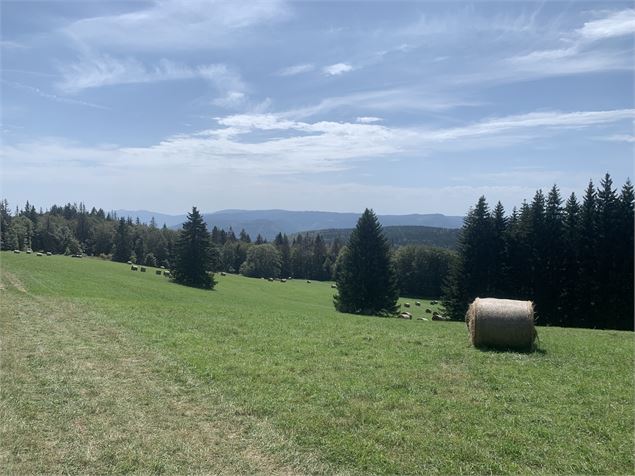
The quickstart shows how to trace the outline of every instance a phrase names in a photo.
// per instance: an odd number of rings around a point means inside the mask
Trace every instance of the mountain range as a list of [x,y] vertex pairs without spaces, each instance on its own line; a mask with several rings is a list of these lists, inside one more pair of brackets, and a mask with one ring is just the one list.
[[[227,230],[231,227],[237,234],[243,228],[253,239],[259,234],[270,241],[279,232],[290,234],[307,231],[331,229],[345,229],[354,227],[360,215],[356,213],[349,213],[314,211],[260,210],[244,210],[229,209],[210,213],[202,214],[209,229],[215,226]],[[455,229],[460,228],[463,223],[463,217],[457,216],[448,216],[441,214],[410,214],[406,215],[377,215],[383,226],[422,226]],[[149,223],[153,216],[158,226],[177,228],[186,220],[186,215],[171,215],[143,210],[116,210],[117,216],[124,217],[138,218],[143,223]]]

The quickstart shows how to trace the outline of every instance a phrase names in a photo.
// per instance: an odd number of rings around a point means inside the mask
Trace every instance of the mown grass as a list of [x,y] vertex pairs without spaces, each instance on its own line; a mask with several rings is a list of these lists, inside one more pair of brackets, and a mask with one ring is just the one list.
[[[408,321],[347,315],[334,312],[330,284],[296,280],[285,283],[219,275],[217,289],[210,292],[180,287],[153,273],[130,272],[129,266],[96,260],[2,254],[2,453],[4,466],[14,472],[130,472],[292,472],[315,473],[570,473],[629,474],[634,472],[634,333],[539,327],[540,351],[531,354],[481,351],[469,346],[464,323]],[[418,309],[410,298],[415,316],[423,315],[428,302]]]

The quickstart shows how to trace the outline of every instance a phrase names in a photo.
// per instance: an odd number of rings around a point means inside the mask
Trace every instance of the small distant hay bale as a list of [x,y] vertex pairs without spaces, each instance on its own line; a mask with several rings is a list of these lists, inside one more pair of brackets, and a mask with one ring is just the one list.
[[305,282],[309,284],[312,282],[309,280],[308,280]]
[[163,274],[164,276],[168,276],[168,277],[170,276],[170,272],[166,270],[162,272],[164,273]]
[[137,271],[138,269],[138,267],[134,265],[131,265],[131,270],[133,271]]
[[35,254],[37,255],[35,256],[39,256],[39,257],[43,256],[43,254],[39,252]]
[[146,272],[146,268],[145,267],[141,267],[140,270],[142,272]]
[[20,254],[22,252],[19,250],[14,250],[15,255],[16,254]]
[[438,303],[438,301],[434,300],[432,302],[431,300],[431,305],[437,305]]
[[470,305],[466,315],[466,321],[469,331],[471,343],[476,347],[489,347],[507,349],[516,349],[529,350],[533,348],[537,334],[534,323],[534,309],[532,301],[524,301],[489,298],[476,298]]
[[46,252],[46,256],[52,256],[52,253],[50,252]]
[[155,269],[155,274],[157,275],[161,275],[162,273],[163,272],[159,269],[157,269],[156,271]]
[[268,279],[269,282],[273,282],[274,280],[275,279],[271,277],[269,278]]
[[410,308],[411,304],[410,306],[410,303],[404,303],[404,307],[409,308]]
[[417,301],[415,303],[416,306],[421,306],[421,302]]
[[412,314],[408,312],[403,312],[399,314],[399,318],[406,319],[412,319]]
[[160,266],[161,269],[165,269],[165,266]]
[[432,310],[428,308],[426,308],[425,311],[427,313],[432,313]]
[[286,283],[287,281],[287,279],[284,279],[284,278],[279,281],[282,283]]
[[417,320],[424,321],[428,321],[430,320],[425,317],[421,316],[422,317],[418,317]]
[[226,273],[225,272],[221,272],[220,275],[222,276],[226,276]]
[[331,288],[336,289],[337,289],[337,285],[335,284],[331,284]]
[[131,265],[132,263],[133,262],[129,260],[128,262],[127,260],[127,264]]
[[33,252],[30,250],[26,250],[26,254],[30,254]]

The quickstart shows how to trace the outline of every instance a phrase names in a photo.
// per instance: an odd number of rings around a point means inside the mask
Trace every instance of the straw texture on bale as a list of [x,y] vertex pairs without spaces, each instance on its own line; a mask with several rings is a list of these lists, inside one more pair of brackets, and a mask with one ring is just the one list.
[[466,323],[468,327],[471,341],[475,347],[486,347],[524,349],[532,349],[537,335],[534,324],[534,316],[533,303],[529,301],[523,301],[489,298],[476,298],[469,307],[466,316]]

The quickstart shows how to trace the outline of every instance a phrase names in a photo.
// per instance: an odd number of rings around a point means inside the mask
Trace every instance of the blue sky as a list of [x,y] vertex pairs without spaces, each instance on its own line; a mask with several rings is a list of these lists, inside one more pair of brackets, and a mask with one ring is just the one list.
[[597,180],[608,170],[620,186],[633,172],[635,10],[631,2],[534,1],[464,2],[301,1],[227,2],[190,0],[33,2],[2,0],[2,119],[2,194],[13,205],[29,200],[39,206],[78,201],[108,209],[144,209],[179,214],[194,205],[207,212],[226,208],[358,211],[370,206],[380,213],[430,213],[463,214],[483,193],[492,204],[500,199],[509,210],[536,191],[557,183],[564,194],[582,191],[590,178]]

